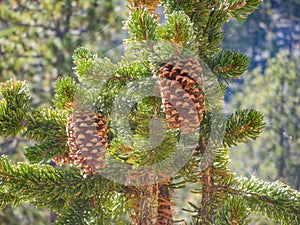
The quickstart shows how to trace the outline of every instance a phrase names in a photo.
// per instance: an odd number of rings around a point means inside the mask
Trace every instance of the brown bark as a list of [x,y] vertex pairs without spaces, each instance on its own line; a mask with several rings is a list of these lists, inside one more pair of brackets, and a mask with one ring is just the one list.
[[132,200],[132,204],[133,208],[131,216],[132,222],[133,225],[172,225],[173,221],[172,214],[173,216],[171,206],[175,205],[171,201],[172,196],[172,192],[168,185],[171,182],[168,180],[164,181],[159,181],[149,185],[142,185],[139,187],[133,187],[130,189],[134,189],[134,199]]

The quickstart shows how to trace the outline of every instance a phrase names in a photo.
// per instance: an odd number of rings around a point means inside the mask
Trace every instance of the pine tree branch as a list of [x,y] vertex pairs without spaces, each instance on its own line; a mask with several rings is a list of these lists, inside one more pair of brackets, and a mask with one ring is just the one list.
[[115,194],[114,192],[110,192],[102,195],[95,195],[89,198],[82,198],[81,196],[70,199],[65,207],[61,209],[57,212],[58,216],[57,221],[53,224],[58,225],[71,225],[78,224],[82,225],[89,224],[110,224],[127,225],[132,223],[126,218],[126,212],[128,212],[130,206],[127,203],[127,198],[122,195]]
[[106,58],[103,59],[99,58],[97,54],[93,54],[87,49],[82,47],[78,47],[74,52],[73,57],[73,62],[75,65],[74,69],[79,81],[85,85],[90,87],[101,88],[101,87],[105,81],[114,76],[119,68],[118,66],[112,63],[110,59]]
[[56,82],[55,89],[55,98],[53,101],[57,109],[62,110],[71,110],[74,103],[77,91],[79,89],[78,84],[76,84],[74,80],[70,77],[62,76],[64,77],[60,77]]
[[224,37],[224,34],[221,28],[221,27],[225,21],[226,22],[227,18],[226,14],[223,10],[219,9],[212,5],[211,8],[211,12],[205,28],[204,33],[205,37],[206,35],[207,43],[203,43],[199,42],[199,53],[200,57],[206,58],[210,59],[205,61],[207,62],[210,61],[213,55],[218,54],[221,50],[222,45],[222,41]]
[[147,11],[141,8],[137,8],[133,10],[129,19],[125,25],[125,28],[129,30],[129,32],[134,40],[137,41],[146,41],[155,40],[156,38],[156,33],[157,21],[154,16]]
[[25,123],[24,119],[27,112],[28,112],[28,108],[30,103],[30,97],[28,87],[26,83],[20,81],[10,80],[0,85],[0,92],[3,98],[0,102],[0,135],[6,137],[10,135],[13,137],[19,133],[24,129]]
[[278,221],[285,225],[299,224],[300,220],[300,193],[286,185],[278,181],[272,182],[267,182],[259,180],[253,177],[250,180],[246,178],[238,178],[230,191],[231,193],[240,197],[245,201],[249,208],[254,211],[262,214],[273,220]]
[[36,164],[31,165],[24,163],[19,163],[16,165],[10,165],[7,157],[3,156],[0,159],[0,167],[1,195],[6,197],[1,199],[0,205],[4,206],[12,201],[19,203],[20,201],[20,192],[22,201],[28,201],[35,205],[43,207],[47,206],[54,210],[58,211],[67,203],[69,199],[76,198],[79,196],[82,198],[89,198],[92,196],[103,193],[112,192],[127,193],[127,188],[121,185],[118,185],[98,175],[92,175],[84,179],[79,170],[75,169],[66,170],[56,169],[50,166],[46,165],[42,167]]
[[66,111],[55,110],[50,108],[50,109],[41,110],[39,109],[33,109],[30,114],[26,117],[26,131],[24,134],[25,137],[38,143],[34,146],[26,148],[25,156],[32,162],[45,162],[56,155],[60,155],[67,151],[68,151],[67,144],[66,128],[67,115]]
[[158,38],[172,43],[185,48],[195,48],[196,38],[194,34],[194,30],[191,22],[188,16],[187,16],[182,12],[174,12],[168,16],[167,24],[159,26],[157,30],[157,34]]
[[243,0],[241,1],[233,1],[226,6],[228,7],[224,7],[224,10],[227,10],[229,15],[230,16],[235,18],[241,21],[246,19],[251,13],[257,9],[259,5],[264,1],[262,0]]
[[200,1],[180,0],[182,1],[174,0],[162,0],[162,4],[166,9],[166,14],[170,14],[175,11],[180,12],[178,11],[182,11],[186,13],[190,18],[192,22],[193,22],[199,33],[199,36],[204,36],[203,33],[204,29],[205,29],[209,19],[211,9],[210,8],[210,0]]
[[98,59],[98,55],[96,54],[93,55],[88,49],[81,47],[77,47],[79,48],[76,48],[72,57],[73,59],[73,63],[76,65],[74,69],[77,76],[80,77],[84,76],[91,66],[94,60]]
[[246,109],[247,110],[243,110],[240,112],[236,112],[232,114],[227,118],[226,129],[225,135],[223,141],[224,146],[228,146],[229,147],[237,144],[243,142],[247,143],[251,139],[256,139],[262,131],[263,128],[265,124],[263,122],[263,114],[260,113],[254,110],[250,110]]
[[231,50],[225,50],[227,51],[223,51],[218,55],[214,58],[210,64],[210,67],[215,74],[225,80],[231,82],[233,79],[238,78],[246,71],[249,65],[249,61],[248,57],[241,53],[238,53]]
[[227,202],[222,206],[214,216],[212,220],[213,224],[224,225],[232,224],[233,225],[244,225],[249,224],[250,220],[249,221],[248,217],[250,213],[249,209],[242,199],[236,198],[238,197],[233,197],[231,196]]

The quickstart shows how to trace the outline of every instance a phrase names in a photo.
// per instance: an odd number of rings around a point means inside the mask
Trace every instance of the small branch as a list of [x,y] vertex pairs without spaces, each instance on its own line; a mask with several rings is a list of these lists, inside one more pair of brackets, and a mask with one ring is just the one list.
[[243,2],[238,2],[236,3],[231,5],[228,9],[229,11],[238,10],[244,7],[247,3],[247,1],[245,0],[241,1]]
[[201,206],[199,209],[198,213],[198,217],[197,224],[201,225],[208,224],[211,220],[212,212],[211,214],[212,209],[213,195],[215,187],[214,183],[213,174],[213,166],[209,166],[205,171],[204,175],[202,176],[203,186],[203,190]]

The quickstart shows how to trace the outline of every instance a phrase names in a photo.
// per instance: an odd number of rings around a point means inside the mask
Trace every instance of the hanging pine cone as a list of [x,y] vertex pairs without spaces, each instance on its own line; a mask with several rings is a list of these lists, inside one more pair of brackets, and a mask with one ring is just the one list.
[[108,144],[108,140],[106,122],[106,118],[99,113],[95,113],[88,111],[74,113],[72,117],[68,118],[66,129],[67,134],[68,138],[68,145],[71,151],[66,153],[62,156],[59,156],[53,159],[57,164],[74,164],[78,166],[85,174],[89,174],[93,171],[99,171],[100,169],[105,167],[105,160],[106,148]]
[[181,60],[175,63],[171,62],[164,65],[160,70],[159,78],[161,78],[160,83],[160,87],[162,98],[162,106],[167,119],[169,128],[173,129],[180,128],[184,131],[189,131],[199,127],[203,117],[203,112],[205,109],[205,105],[204,84],[202,74],[201,75],[202,70],[197,59]]

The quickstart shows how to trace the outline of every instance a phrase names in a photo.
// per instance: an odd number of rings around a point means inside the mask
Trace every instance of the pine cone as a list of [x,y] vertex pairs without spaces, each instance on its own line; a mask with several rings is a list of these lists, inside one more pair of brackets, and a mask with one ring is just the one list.
[[93,171],[98,171],[106,166],[105,161],[106,148],[108,144],[108,140],[106,122],[106,118],[99,113],[95,114],[91,112],[87,111],[80,112],[74,113],[72,117],[68,118],[66,129],[67,134],[68,138],[68,145],[71,151],[66,153],[62,156],[59,156],[53,159],[57,164],[74,164],[78,166],[85,174],[89,174]]
[[198,60],[190,58],[186,60],[181,60],[176,63],[170,62],[161,68],[159,76],[161,78],[160,83],[160,87],[162,98],[162,106],[167,119],[169,128],[173,129],[180,128],[184,131],[189,131],[199,127],[203,117],[203,112],[205,109],[205,105],[204,84],[202,74],[201,75],[202,70],[198,61]]

